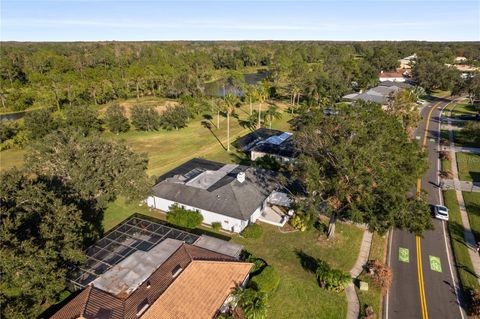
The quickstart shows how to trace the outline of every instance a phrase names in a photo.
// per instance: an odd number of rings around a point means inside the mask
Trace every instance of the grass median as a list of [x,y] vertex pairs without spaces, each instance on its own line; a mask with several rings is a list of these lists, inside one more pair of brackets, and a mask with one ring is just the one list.
[[469,254],[469,248],[465,242],[464,237],[464,228],[461,219],[460,211],[456,197],[455,191],[451,190],[443,191],[445,206],[449,207],[449,217],[448,228],[455,258],[455,264],[462,286],[464,290],[471,289],[480,288]]
[[[371,277],[363,273],[359,276],[359,280],[367,282],[369,286],[369,291],[362,291],[356,287],[357,294],[359,299],[361,314],[364,314],[365,307],[371,305],[378,319],[382,317],[382,300],[383,296],[380,288],[375,286],[372,282]],[[374,233],[372,240],[372,244],[369,257],[369,260],[378,260],[385,264],[386,255],[386,251],[387,237]]]
[[475,236],[476,242],[480,242],[480,192],[462,192],[468,216],[471,228]]

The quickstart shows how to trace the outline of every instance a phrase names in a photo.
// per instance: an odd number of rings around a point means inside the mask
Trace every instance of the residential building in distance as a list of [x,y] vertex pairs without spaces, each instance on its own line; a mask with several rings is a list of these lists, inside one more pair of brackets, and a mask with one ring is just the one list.
[[400,69],[411,69],[417,58],[417,56],[415,53],[411,55],[406,57],[399,60],[400,64]]
[[411,87],[408,83],[400,82],[384,81],[386,82],[382,82],[377,86],[372,88],[364,92],[359,92],[348,94],[342,97],[344,100],[352,102],[354,101],[361,100],[370,102],[374,102],[380,104],[385,108],[396,93],[403,89]]
[[258,220],[278,226],[283,226],[288,220],[288,209],[291,203],[289,196],[284,192],[285,188],[276,181],[277,173],[264,169],[234,164],[225,164],[198,158],[194,158],[162,176],[153,188],[146,202],[149,207],[163,211],[167,213],[172,205],[177,204],[183,208],[200,212],[203,217],[203,223],[210,225],[216,222],[221,223],[222,229],[237,233],[241,232],[246,226]]
[[[74,319],[78,318],[93,319],[176,318],[214,318],[220,313],[228,309],[231,294],[236,287],[244,285],[247,281],[252,264],[239,261],[235,256],[243,247],[215,238],[195,235],[138,217],[133,217],[119,226],[87,250],[87,261],[82,269],[78,269],[72,279],[74,287],[82,289],[77,295],[51,317],[53,319]],[[217,247],[221,252],[210,250]]]
[[407,80],[407,75],[405,70],[396,70],[398,71],[393,71],[389,72],[381,71],[379,75],[379,81],[382,82],[388,81],[395,82],[406,82]]
[[293,134],[289,132],[282,132],[282,131],[265,128],[260,128],[241,137],[235,141],[235,146],[240,150],[246,153],[250,158],[250,160],[254,161],[265,156],[273,157],[281,163],[292,163],[298,155],[298,152],[293,143]]

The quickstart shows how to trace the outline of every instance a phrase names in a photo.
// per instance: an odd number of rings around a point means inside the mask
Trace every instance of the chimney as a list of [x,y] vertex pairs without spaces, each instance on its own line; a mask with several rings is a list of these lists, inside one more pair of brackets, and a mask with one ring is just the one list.
[[237,175],[237,180],[241,183],[243,183],[245,180],[245,172],[239,172]]

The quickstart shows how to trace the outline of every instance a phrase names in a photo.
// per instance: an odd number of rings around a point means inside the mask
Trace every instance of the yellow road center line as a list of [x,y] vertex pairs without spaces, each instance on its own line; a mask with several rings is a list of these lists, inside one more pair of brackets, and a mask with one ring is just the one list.
[[[421,237],[416,235],[416,243],[417,261],[418,281],[419,285],[420,297],[422,312],[422,319],[428,319],[428,310],[426,300],[424,284],[422,263],[421,248]],[[431,108],[428,114],[424,135],[423,141],[421,147],[422,153],[425,149],[431,115],[434,109],[436,109],[439,104],[439,101]],[[421,178],[418,178],[417,183],[417,196],[421,191]]]

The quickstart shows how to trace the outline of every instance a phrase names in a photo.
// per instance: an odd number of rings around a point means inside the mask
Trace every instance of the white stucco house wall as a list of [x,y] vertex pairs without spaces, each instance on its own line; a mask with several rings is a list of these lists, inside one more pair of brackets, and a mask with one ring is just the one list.
[[221,223],[222,229],[237,233],[241,232],[244,228],[262,218],[262,214],[267,205],[271,194],[280,188],[276,181],[272,172],[256,168],[232,164],[222,164],[198,158],[194,158],[162,176],[157,184],[153,187],[150,195],[146,200],[146,204],[150,207],[167,213],[172,205],[177,204],[183,208],[200,212],[203,217],[203,223],[209,225],[216,222]]

